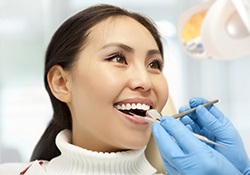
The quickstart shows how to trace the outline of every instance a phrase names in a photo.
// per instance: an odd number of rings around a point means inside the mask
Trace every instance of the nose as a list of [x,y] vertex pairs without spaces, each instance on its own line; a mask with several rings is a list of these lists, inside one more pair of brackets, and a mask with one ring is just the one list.
[[146,92],[151,90],[153,86],[152,80],[150,76],[150,74],[146,69],[145,67],[136,67],[130,71],[130,88],[133,90],[138,90],[142,92]]

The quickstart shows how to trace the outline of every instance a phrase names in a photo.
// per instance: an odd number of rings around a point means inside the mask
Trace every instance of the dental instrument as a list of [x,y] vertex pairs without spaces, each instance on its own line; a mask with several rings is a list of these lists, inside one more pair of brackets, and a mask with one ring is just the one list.
[[[146,115],[144,118],[150,122],[160,121],[160,119],[162,116],[162,114],[156,110],[154,109],[149,109],[151,110],[147,110]],[[178,119],[185,115],[186,115],[196,110],[197,107],[193,107],[195,108],[192,108],[183,112],[175,114],[170,117],[172,117],[176,119]],[[204,107],[217,103],[219,100],[217,99],[215,100],[213,100],[203,104]]]
[[[176,119],[178,119],[183,116],[188,114],[196,110],[197,107],[193,108],[192,108],[183,112],[175,114],[170,117],[172,117]],[[217,99],[215,100],[213,100],[203,104],[204,107],[217,103],[219,100]]]
[[[151,109],[146,111],[146,116],[140,116],[130,112],[130,114],[134,116],[135,117],[141,118],[146,122],[153,124],[155,122],[160,122],[162,115],[161,113],[154,109]],[[222,145],[210,140],[204,136],[194,133],[193,133],[195,137],[204,142],[212,144],[217,146],[224,147],[226,146]],[[193,107],[195,108],[192,108],[183,112],[175,114],[170,117],[172,117],[176,119],[178,119],[185,115],[186,115],[196,110],[197,107]],[[218,102],[220,100],[216,99],[203,104],[204,107],[211,105]]]

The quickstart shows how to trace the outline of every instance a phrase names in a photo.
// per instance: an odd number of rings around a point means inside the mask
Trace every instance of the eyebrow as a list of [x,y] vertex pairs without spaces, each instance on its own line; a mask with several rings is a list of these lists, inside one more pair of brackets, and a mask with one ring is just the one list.
[[[132,52],[133,54],[134,50],[132,47],[131,47],[122,43],[111,43],[109,44],[108,44],[101,48],[102,49],[109,47],[118,47],[122,49],[123,49],[128,52]],[[157,54],[162,55],[160,51],[157,49],[152,49],[147,51],[147,55],[152,55]]]
[[117,47],[123,49],[128,52],[134,52],[134,49],[131,47],[122,43],[111,43],[109,44],[108,44],[102,47],[101,49],[103,49],[109,47]]
[[160,51],[157,49],[151,49],[153,50],[149,50],[147,53],[147,55],[152,55],[157,54],[162,55]]

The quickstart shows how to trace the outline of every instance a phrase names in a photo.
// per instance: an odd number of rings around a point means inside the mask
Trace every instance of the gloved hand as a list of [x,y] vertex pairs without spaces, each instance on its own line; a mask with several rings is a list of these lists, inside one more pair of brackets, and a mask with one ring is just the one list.
[[[240,136],[234,127],[228,119],[213,105],[209,107],[205,108],[206,107],[200,106],[208,101],[201,98],[194,98],[190,100],[190,107],[197,107],[196,111],[182,118],[181,119],[182,123],[184,124],[194,132],[206,136],[207,138],[225,146],[226,147],[222,147],[210,145],[215,150],[222,154],[225,157],[243,174],[250,174],[250,165],[248,157],[245,151],[243,143]],[[189,107],[183,107],[179,110],[182,112],[188,109]]]
[[202,175],[239,175],[241,174],[239,170],[221,154],[203,142],[197,139],[190,130],[185,127],[181,122],[170,117],[166,116],[162,118],[160,123],[154,123],[152,126],[152,131],[162,158],[167,175],[195,175],[193,174]]

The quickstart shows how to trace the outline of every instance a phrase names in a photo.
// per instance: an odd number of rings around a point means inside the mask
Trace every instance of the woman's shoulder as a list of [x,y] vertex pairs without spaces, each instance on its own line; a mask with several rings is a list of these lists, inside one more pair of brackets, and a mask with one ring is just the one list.
[[[33,161],[35,162],[19,163],[8,163],[0,164],[0,175],[19,175],[30,174],[29,172],[33,171],[42,175],[46,172],[44,170],[42,165],[48,163],[45,161]],[[40,172],[42,173],[39,173]]]

